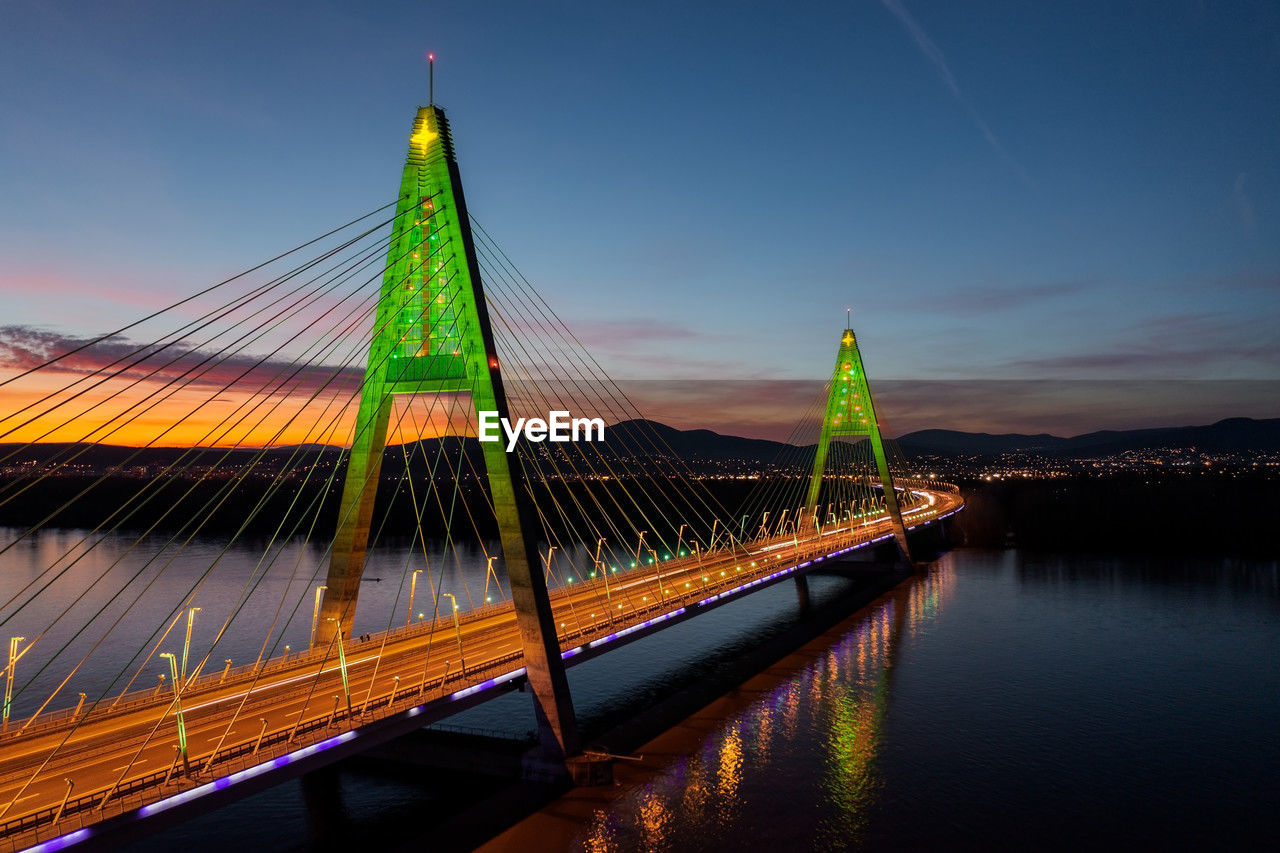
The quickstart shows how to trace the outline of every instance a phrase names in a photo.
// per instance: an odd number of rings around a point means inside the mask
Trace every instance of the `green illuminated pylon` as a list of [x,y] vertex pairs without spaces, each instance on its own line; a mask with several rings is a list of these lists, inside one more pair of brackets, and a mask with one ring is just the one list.
[[816,453],[813,472],[806,503],[807,514],[812,518],[816,510],[821,483],[832,438],[839,436],[868,436],[884,494],[885,508],[890,518],[896,543],[905,559],[910,559],[905,529],[888,466],[876,413],[854,333],[847,328],[842,336]]
[[[473,411],[494,411],[505,420],[509,413],[458,169],[444,111],[435,106],[419,108],[411,137],[361,395],[354,439],[345,480],[338,524],[314,646],[325,649],[338,637],[350,637],[394,395],[469,393]],[[512,465],[502,442],[481,443],[530,685],[554,743],[544,737],[544,745],[570,756],[579,752],[574,716],[543,573],[537,561],[536,515],[525,491],[519,464]]]

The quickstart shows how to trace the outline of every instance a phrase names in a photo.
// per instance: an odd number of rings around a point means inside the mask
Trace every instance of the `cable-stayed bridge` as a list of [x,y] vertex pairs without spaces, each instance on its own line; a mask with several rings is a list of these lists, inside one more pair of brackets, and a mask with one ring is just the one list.
[[[527,683],[541,746],[528,763],[529,774],[590,781],[609,760],[582,750],[565,668],[783,580],[796,579],[880,542],[909,561],[909,530],[938,522],[963,506],[955,487],[914,477],[880,428],[855,334],[842,332],[829,384],[770,471],[732,495],[690,470],[468,212],[444,110],[432,105],[417,111],[398,197],[387,205],[100,338],[75,340],[29,330],[8,339],[0,425],[0,511],[20,520],[0,546],[0,560],[28,553],[29,573],[9,572],[0,591],[0,623],[10,640],[0,750],[0,841],[10,848],[56,849],[205,809],[375,745]],[[551,419],[556,411],[607,424],[608,440],[553,442],[535,427],[514,443],[477,440],[479,416]],[[395,593],[358,608],[378,544],[400,542]],[[252,544],[262,556],[231,581],[225,577],[230,550]]]

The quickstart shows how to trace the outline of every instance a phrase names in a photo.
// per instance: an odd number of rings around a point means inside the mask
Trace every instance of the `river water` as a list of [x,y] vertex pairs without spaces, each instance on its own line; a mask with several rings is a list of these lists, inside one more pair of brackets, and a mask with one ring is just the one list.
[[[608,798],[574,816],[555,805],[531,824],[543,849],[640,850],[868,849],[1146,847],[1182,848],[1263,847],[1280,837],[1280,565],[1274,562],[1065,556],[959,550],[944,555],[928,573],[906,582],[700,716],[700,726],[665,738],[659,763],[621,777]],[[340,803],[326,839],[315,839],[298,782],[291,782],[152,837],[137,849],[223,850],[232,837],[243,849],[316,849],[341,838],[417,850],[442,803],[439,779],[395,778],[355,769],[340,774]],[[590,722],[741,650],[798,619],[794,588],[783,583],[572,669],[569,677],[579,715]],[[528,695],[515,692],[454,718],[460,724],[522,736],[532,726]],[[840,578],[814,577],[814,600],[830,599],[844,588]],[[248,565],[257,558],[247,549],[223,559]],[[302,638],[310,612],[291,631]]]
[[1276,564],[1054,557],[958,551],[945,556],[926,577],[900,588],[826,636],[822,651],[788,673],[730,699],[711,728],[697,736],[682,755],[645,780],[625,787],[607,808],[596,809],[567,834],[575,848],[592,850],[897,849],[998,848],[1273,849],[1280,836],[1280,578]]

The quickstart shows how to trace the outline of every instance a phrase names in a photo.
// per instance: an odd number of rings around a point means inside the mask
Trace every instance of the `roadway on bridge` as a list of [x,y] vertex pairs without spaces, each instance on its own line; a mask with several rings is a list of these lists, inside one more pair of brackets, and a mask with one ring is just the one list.
[[[205,770],[210,756],[255,743],[261,737],[279,742],[286,732],[302,730],[290,745],[300,747],[348,727],[347,695],[356,725],[374,717],[362,716],[363,706],[418,690],[426,701],[493,676],[495,664],[510,661],[509,669],[521,667],[519,634],[509,602],[461,614],[456,629],[451,616],[346,643],[349,695],[343,692],[341,668],[335,652],[299,653],[220,683],[213,676],[190,682],[182,697],[192,777],[176,761],[177,723],[169,691],[152,698],[139,693],[113,710],[94,708],[76,726],[73,719],[31,724],[26,732],[0,739],[0,809],[12,802],[0,825],[42,810],[56,808],[67,794],[67,779],[74,779],[74,797],[101,796],[131,780],[173,769],[174,782],[156,785],[153,800],[221,774],[217,763]],[[738,548],[659,562],[657,572],[648,566],[616,575],[610,582],[598,578],[551,593],[563,650],[575,646],[825,553],[883,536],[891,530],[886,516],[852,526],[836,527],[811,536],[777,538]],[[945,515],[961,503],[960,496],[949,492],[919,492],[928,502],[904,512],[909,525]],[[306,726],[328,718],[333,726]]]

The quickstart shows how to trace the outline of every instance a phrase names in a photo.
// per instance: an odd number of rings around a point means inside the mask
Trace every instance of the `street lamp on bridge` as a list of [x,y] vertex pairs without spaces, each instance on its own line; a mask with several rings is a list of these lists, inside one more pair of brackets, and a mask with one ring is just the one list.
[[177,721],[179,744],[179,752],[182,760],[184,775],[189,775],[190,771],[185,723],[181,703],[181,695],[183,684],[178,670],[178,666],[174,653],[161,653],[161,658],[165,658],[169,661],[174,700],[175,716]]
[[789,512],[789,508],[784,510],[782,515],[779,520],[777,528],[777,535],[780,536],[784,534],[785,528],[787,521],[787,516]]
[[17,636],[10,638],[8,665],[6,669],[5,690],[3,708],[3,720],[1,728],[7,731],[11,708],[12,689],[15,675],[17,661],[21,656],[18,651],[18,647],[25,637]]
[[602,537],[598,539],[597,550],[594,561],[596,571],[603,575],[607,602],[610,615],[610,622],[613,618],[613,610],[611,602],[611,593],[609,585],[608,571],[601,560],[601,554],[605,538]]
[[[651,556],[651,561],[654,565],[659,585],[659,590],[662,595],[665,595],[664,584],[661,572],[660,564],[656,550],[652,549],[649,549]],[[662,600],[661,595],[658,601]]]
[[487,556],[487,562],[484,592],[484,597],[486,604],[492,600],[488,593],[490,577],[499,590],[499,595],[505,597],[502,592],[502,588],[493,567],[494,561],[498,558],[495,556]]
[[185,686],[187,675],[187,665],[193,625],[195,614],[202,609],[198,607],[191,607],[188,612],[187,624],[182,657],[181,672],[184,687]]
[[455,595],[449,593],[441,593],[441,597],[448,597],[451,602],[452,617],[455,630],[455,636],[458,648],[460,662],[463,678],[466,674],[465,659],[463,649],[463,645],[460,632],[460,626],[458,614],[458,606]]
[[[335,640],[337,645],[340,669],[348,714],[349,723],[353,717],[351,702],[347,663],[345,653],[345,645],[342,634],[342,628],[341,624],[335,624]],[[338,623],[337,619],[333,617],[327,617],[326,621]]]
[[411,624],[413,609],[416,590],[417,577],[423,570],[413,570],[411,581],[411,587],[408,606],[406,616],[406,628]]

